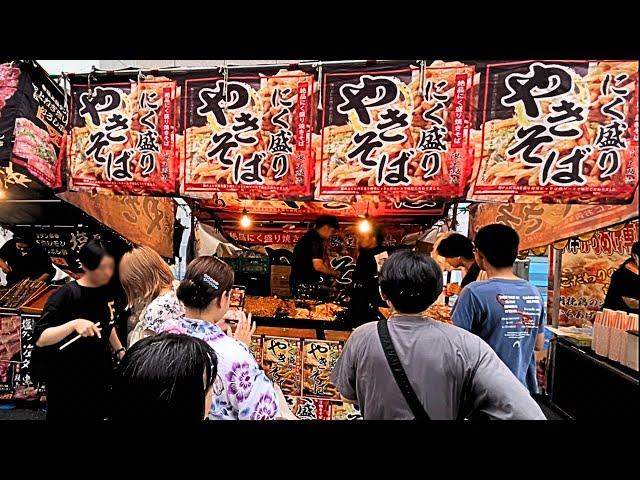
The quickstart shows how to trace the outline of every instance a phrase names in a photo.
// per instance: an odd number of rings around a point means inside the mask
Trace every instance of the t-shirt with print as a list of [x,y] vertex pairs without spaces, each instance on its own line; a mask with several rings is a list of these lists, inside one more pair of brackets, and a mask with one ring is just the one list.
[[214,349],[218,362],[218,369],[217,374],[224,387],[223,391],[214,397],[208,419],[231,420],[268,420],[277,418],[280,413],[275,389],[273,384],[259,366],[247,346],[225,334],[217,325],[201,320],[182,318],[182,319],[166,321],[162,325],[159,333],[171,333],[184,334],[202,339]]
[[473,282],[463,289],[452,311],[452,320],[455,325],[476,334],[490,345],[523,385],[527,387],[531,393],[538,393],[534,352],[537,334],[544,331],[545,313],[542,298],[537,288],[528,282],[520,279],[499,279],[493,278],[485,281]]

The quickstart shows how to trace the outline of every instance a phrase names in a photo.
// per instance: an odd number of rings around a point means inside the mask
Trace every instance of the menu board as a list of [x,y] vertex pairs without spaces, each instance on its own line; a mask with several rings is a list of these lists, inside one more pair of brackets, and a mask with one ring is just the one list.
[[560,280],[560,301],[559,324],[566,326],[576,325],[581,326],[594,321],[595,313],[601,309],[614,272],[630,257],[631,248],[634,242],[638,241],[638,220],[630,222],[569,239],[554,246],[562,248],[562,272]]
[[21,362],[21,323],[19,315],[10,315],[0,314],[0,362]]
[[302,348],[301,341],[297,339],[265,336],[263,347],[263,358],[262,362],[264,370],[267,375],[275,384],[279,385],[285,395],[299,395],[301,391],[302,368],[301,367],[301,354]]
[[81,249],[91,239],[100,239],[101,235],[96,233],[92,233],[87,226],[75,226],[71,227],[55,226],[47,226],[45,227],[29,227],[28,231],[33,233],[36,243],[45,249],[54,264],[61,269],[77,273],[83,272],[77,257]]
[[303,396],[330,399],[340,399],[339,394],[331,382],[330,377],[332,371],[341,353],[341,344],[338,342],[311,340],[305,340],[303,346]]

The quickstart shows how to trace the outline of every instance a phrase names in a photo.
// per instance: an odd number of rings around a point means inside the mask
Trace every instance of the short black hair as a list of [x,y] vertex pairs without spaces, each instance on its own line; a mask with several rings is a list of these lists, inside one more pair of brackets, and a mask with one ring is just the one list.
[[135,343],[126,354],[117,368],[113,386],[113,418],[117,421],[180,421],[196,422],[203,421],[206,392],[212,387],[217,375],[217,357],[214,350],[203,340],[185,335],[164,333],[145,338]]
[[314,228],[318,229],[323,227],[325,225],[335,229],[339,229],[339,222],[335,216],[326,215],[322,215],[316,219]]
[[631,254],[633,254],[640,255],[640,241],[636,241],[633,245],[631,249]]
[[80,262],[87,270],[92,271],[97,269],[104,257],[108,256],[112,256],[107,247],[100,241],[96,239],[92,239],[85,244],[81,249],[78,255],[78,258]]
[[518,255],[519,245],[519,237],[516,231],[512,228],[506,225],[500,224],[491,224],[480,229],[476,234],[475,241],[476,248],[482,253],[490,265],[496,268],[504,268],[513,266]]
[[435,261],[429,256],[409,250],[403,249],[392,254],[383,265],[380,277],[380,286],[382,292],[396,309],[402,313],[418,313],[423,311],[433,304],[442,292],[443,284],[443,276],[442,271]]
[[460,256],[466,259],[470,260],[474,258],[473,249],[474,247],[472,242],[464,235],[457,233],[452,233],[440,241],[436,249],[438,254],[439,255],[445,258],[452,258]]

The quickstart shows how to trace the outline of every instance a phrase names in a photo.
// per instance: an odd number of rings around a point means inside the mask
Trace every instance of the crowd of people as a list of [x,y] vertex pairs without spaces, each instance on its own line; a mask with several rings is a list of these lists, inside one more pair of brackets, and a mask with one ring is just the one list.
[[[149,247],[136,247],[117,261],[103,244],[93,239],[82,248],[79,258],[85,275],[59,289],[48,301],[35,328],[34,374],[47,384],[48,420],[114,420],[293,419],[281,390],[263,371],[248,348],[256,328],[249,314],[234,315],[234,329],[227,319],[235,272],[215,256],[201,256],[189,263],[184,280],[177,282],[165,261]],[[378,228],[359,236],[361,255],[354,277],[361,291],[356,293],[352,311],[368,319],[357,323],[330,377],[344,401],[357,404],[365,419],[545,419],[532,395],[537,393],[534,350],[543,348],[545,313],[539,290],[512,273],[520,239],[512,228],[495,223],[478,231],[474,242],[456,233],[439,244],[437,251],[454,268],[464,267],[467,272],[452,313],[453,325],[431,320],[425,312],[443,292],[443,272],[433,258],[405,247],[396,251],[382,247],[383,238]],[[319,221],[298,250],[304,251],[294,269],[295,288],[322,273],[335,276],[322,257],[322,243],[338,228],[337,221],[324,218]],[[128,340],[128,351],[121,343],[114,327],[118,309],[110,283],[115,274],[120,281],[129,308],[144,305]],[[371,321],[366,310],[383,305],[392,309],[392,316]]]

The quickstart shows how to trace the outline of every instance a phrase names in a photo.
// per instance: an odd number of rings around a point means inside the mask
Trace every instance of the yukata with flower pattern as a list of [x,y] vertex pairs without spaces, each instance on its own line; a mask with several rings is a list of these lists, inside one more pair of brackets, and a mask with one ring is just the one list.
[[209,419],[234,420],[265,420],[274,419],[280,415],[277,399],[276,392],[272,383],[258,365],[247,346],[228,336],[216,325],[205,321],[186,318],[180,318],[165,322],[161,327],[161,332],[183,334],[199,338],[207,342],[214,350],[218,357],[218,375],[223,383],[224,389],[220,394],[214,396],[213,402],[209,415]]

